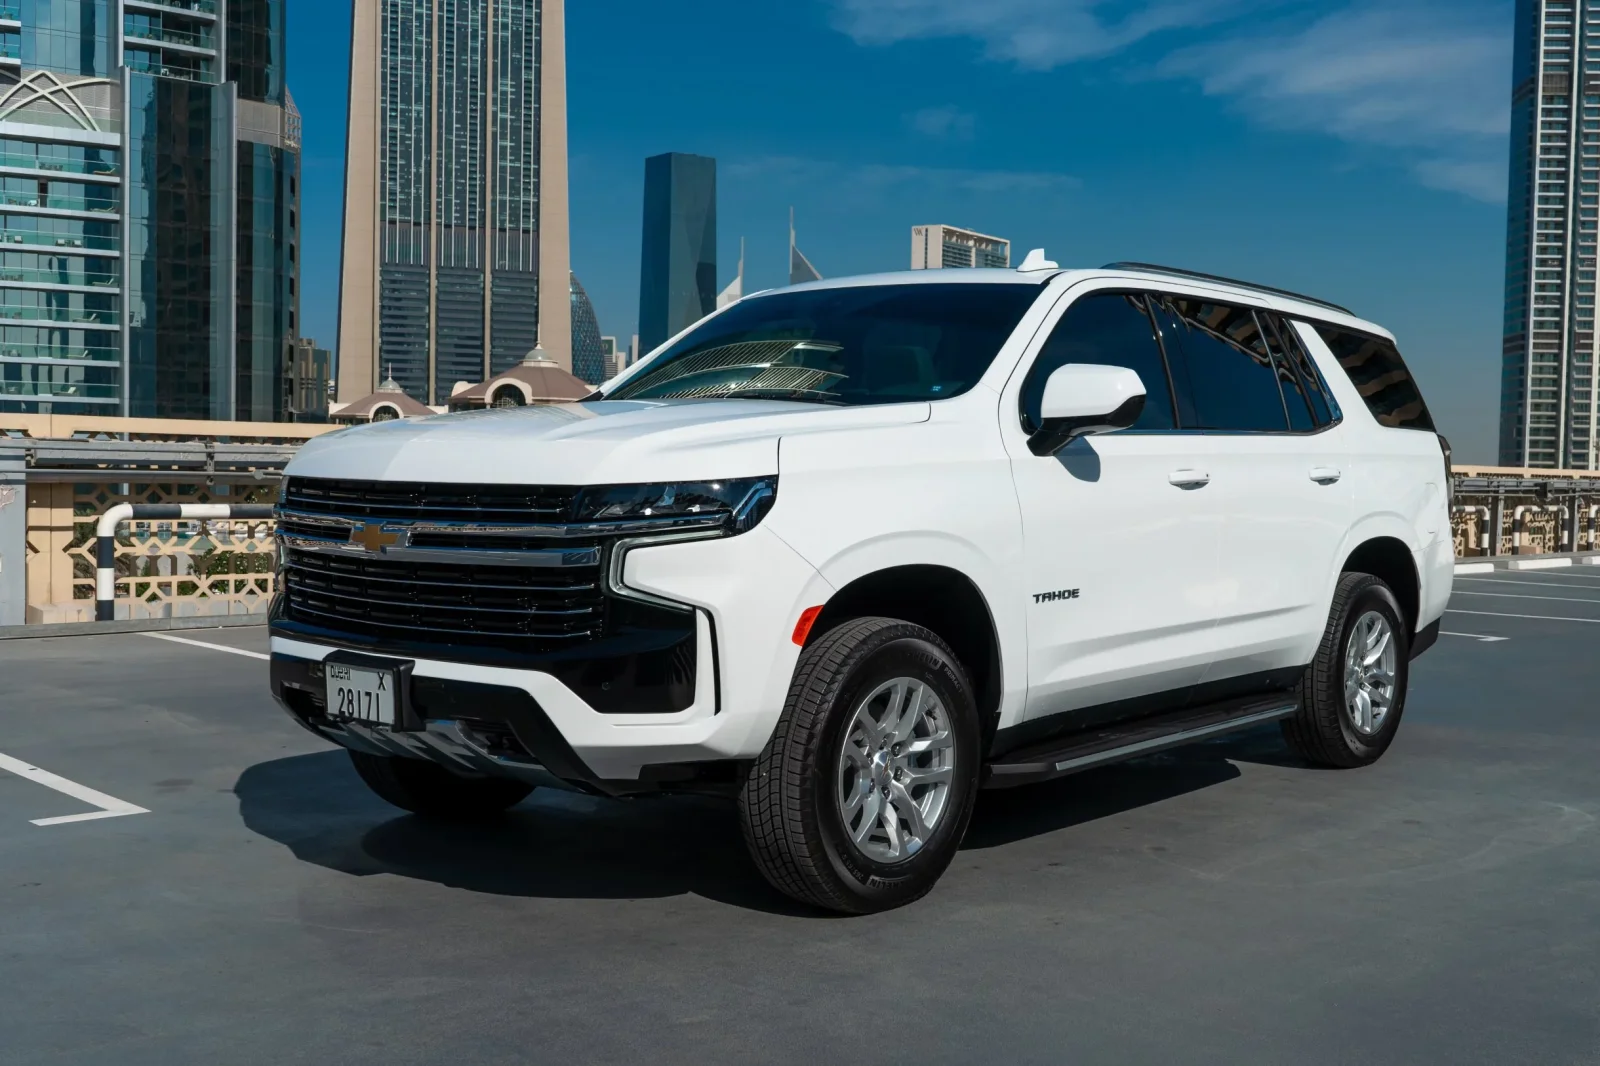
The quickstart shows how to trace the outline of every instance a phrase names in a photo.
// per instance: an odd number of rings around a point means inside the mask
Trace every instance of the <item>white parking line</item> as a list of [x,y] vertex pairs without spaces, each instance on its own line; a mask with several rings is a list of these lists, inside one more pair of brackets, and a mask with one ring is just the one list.
[[[1571,590],[1580,590],[1587,588],[1593,591],[1600,592],[1600,586],[1585,584],[1573,581],[1538,582],[1525,580],[1515,580],[1507,578],[1492,578],[1471,577],[1460,579],[1463,584],[1469,583],[1473,585],[1491,583],[1528,588],[1543,588],[1547,589],[1564,588]],[[1553,576],[1551,575],[1536,575],[1540,576]]]
[[1440,630],[1440,635],[1458,637],[1472,639],[1482,642],[1504,642],[1510,639],[1506,637],[1445,631]]
[[216,651],[250,657],[261,660],[270,660],[270,655],[264,653],[205,642],[163,633],[143,633],[146,637],[205,648]]
[[0,753],[0,768],[101,809],[80,814],[30,820],[33,825],[46,826],[148,813],[147,809],[129,803],[66,779],[25,762]]
[[[1546,583],[1580,585],[1590,582],[1600,581],[1600,574],[1571,570],[1559,571],[1515,571],[1498,569],[1494,572],[1499,575],[1500,580],[1514,579],[1521,583],[1532,584]],[[1472,575],[1465,575],[1462,580],[1480,581],[1489,579]]]
[[1481,611],[1460,610],[1453,608],[1448,608],[1446,613],[1537,620],[1548,620],[1583,623],[1600,624],[1600,618],[1580,618],[1560,616],[1542,616]]
[[1451,596],[1472,596],[1527,599],[1567,602],[1580,602],[1594,604],[1600,604],[1600,599],[1583,597],[1563,597],[1522,594],[1469,591],[1464,589],[1454,589]]

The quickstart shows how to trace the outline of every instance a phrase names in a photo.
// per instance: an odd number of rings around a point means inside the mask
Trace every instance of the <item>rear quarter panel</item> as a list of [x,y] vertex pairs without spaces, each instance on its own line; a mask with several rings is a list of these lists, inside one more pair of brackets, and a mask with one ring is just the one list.
[[[1350,480],[1355,502],[1352,525],[1340,557],[1345,558],[1368,540],[1387,536],[1401,541],[1410,549],[1419,576],[1419,628],[1439,618],[1448,602],[1454,575],[1454,549],[1449,520],[1449,487],[1440,443],[1434,432],[1386,427],[1378,423],[1353,383],[1315,329],[1299,321],[1299,335],[1319,366],[1343,412],[1348,452],[1346,475]],[[1337,577],[1331,574],[1329,597]],[[1366,332],[1382,332],[1364,324]]]

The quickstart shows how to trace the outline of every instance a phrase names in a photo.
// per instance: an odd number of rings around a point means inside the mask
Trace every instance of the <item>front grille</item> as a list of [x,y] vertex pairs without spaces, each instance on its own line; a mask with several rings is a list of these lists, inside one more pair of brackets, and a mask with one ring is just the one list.
[[350,518],[402,521],[477,522],[487,524],[546,523],[570,521],[577,491],[576,487],[386,482],[290,477],[285,485],[284,506],[293,511]]
[[554,650],[600,636],[605,624],[605,603],[599,584],[599,566],[546,568],[408,562],[353,554],[348,557],[290,549],[286,553],[283,577],[287,618],[304,624],[370,638],[443,642],[531,651]]

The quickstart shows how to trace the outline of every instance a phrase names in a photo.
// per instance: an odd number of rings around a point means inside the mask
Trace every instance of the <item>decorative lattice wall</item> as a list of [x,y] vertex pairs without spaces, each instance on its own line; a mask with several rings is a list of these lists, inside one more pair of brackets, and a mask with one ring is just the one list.
[[[274,589],[273,522],[261,520],[162,520],[125,522],[118,529],[116,557],[116,609],[118,618],[218,615],[264,613]],[[95,589],[95,528],[99,516],[117,504],[235,503],[271,504],[276,491],[276,481],[257,484],[214,485],[171,482],[31,485],[28,490],[28,620],[43,622],[92,620]]]

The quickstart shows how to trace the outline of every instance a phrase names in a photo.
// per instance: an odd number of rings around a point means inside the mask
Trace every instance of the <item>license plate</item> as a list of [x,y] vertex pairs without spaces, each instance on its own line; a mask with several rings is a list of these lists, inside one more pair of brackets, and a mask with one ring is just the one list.
[[394,727],[396,720],[397,676],[394,670],[369,668],[339,663],[327,663],[326,668],[326,713],[329,718],[352,720]]

